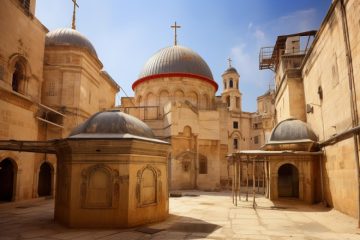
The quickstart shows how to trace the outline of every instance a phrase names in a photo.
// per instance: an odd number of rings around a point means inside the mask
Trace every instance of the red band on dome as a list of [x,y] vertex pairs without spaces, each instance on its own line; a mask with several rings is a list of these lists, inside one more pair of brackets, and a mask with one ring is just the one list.
[[133,90],[140,84],[147,81],[158,78],[173,77],[189,77],[198,79],[206,82],[211,84],[214,87],[215,91],[215,93],[218,89],[218,85],[215,81],[205,77],[199,75],[186,73],[165,73],[161,74],[157,74],[144,77],[137,80],[133,83],[132,88]]

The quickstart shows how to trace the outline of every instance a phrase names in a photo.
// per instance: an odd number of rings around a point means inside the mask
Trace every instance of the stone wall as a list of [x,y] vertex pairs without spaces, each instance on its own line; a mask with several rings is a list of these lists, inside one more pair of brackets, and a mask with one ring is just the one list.
[[[340,1],[335,1],[336,6],[331,9],[324,21],[315,39],[311,52],[307,58],[302,70],[303,79],[306,104],[310,104],[314,111],[307,114],[307,121],[318,136],[320,141],[325,140],[335,134],[338,134],[352,127],[350,101],[348,69],[344,35],[343,20],[340,5]],[[324,155],[325,183],[326,200],[329,205],[347,214],[357,217],[358,202],[357,197],[359,189],[357,189],[356,167],[354,157],[354,144],[351,138],[324,148]],[[358,66],[360,62],[359,45],[359,30],[358,26],[360,18],[359,16],[360,6],[357,0],[350,0],[346,2],[347,23],[349,27],[350,45],[353,61],[356,93],[360,92],[360,87],[358,83],[359,75],[359,71]],[[321,88],[321,95],[318,93]]]

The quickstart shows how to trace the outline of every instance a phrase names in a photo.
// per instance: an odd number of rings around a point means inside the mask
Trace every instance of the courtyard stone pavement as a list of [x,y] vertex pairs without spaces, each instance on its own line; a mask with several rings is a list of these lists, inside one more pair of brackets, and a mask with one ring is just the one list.
[[307,205],[296,200],[288,199],[277,202],[272,202],[261,196],[256,197],[257,209],[253,210],[251,197],[247,203],[242,195],[242,201],[236,207],[232,203],[231,192],[209,192],[191,191],[184,192],[182,197],[170,198],[170,216],[166,221],[136,228],[126,229],[79,229],[67,228],[54,222],[53,217],[54,200],[35,200],[23,202],[6,204],[0,204],[0,239],[34,239],[38,240],[53,239],[63,240],[68,239],[94,239],[109,240],[122,239],[126,240],[157,239],[272,239],[289,239],[293,240],[308,239],[322,239],[331,240],[360,239],[360,231],[357,227],[357,220],[332,209],[326,208],[321,205]]

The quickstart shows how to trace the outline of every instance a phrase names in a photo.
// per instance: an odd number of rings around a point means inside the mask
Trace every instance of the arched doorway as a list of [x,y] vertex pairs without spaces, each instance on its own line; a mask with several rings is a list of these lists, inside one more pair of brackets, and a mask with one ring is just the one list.
[[299,175],[298,170],[294,165],[290,164],[284,164],[279,168],[278,173],[278,196],[281,197],[294,197],[298,198],[299,196]]
[[16,172],[15,171],[15,167],[11,159],[7,158],[0,162],[0,202],[8,202],[13,200],[14,190],[14,181]]
[[40,197],[44,196],[48,196],[52,195],[52,190],[51,192],[52,184],[52,169],[49,163],[45,162],[40,167],[38,182],[38,196]]

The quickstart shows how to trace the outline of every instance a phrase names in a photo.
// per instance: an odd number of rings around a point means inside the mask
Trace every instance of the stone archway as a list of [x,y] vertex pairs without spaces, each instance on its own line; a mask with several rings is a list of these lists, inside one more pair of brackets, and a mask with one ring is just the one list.
[[15,187],[16,171],[16,167],[13,161],[9,158],[7,158],[0,162],[0,202],[9,202],[13,200],[14,199]]
[[51,196],[52,194],[52,171],[53,173],[52,168],[50,164],[46,162],[45,162],[41,164],[38,179],[38,196],[40,197],[47,196]]
[[292,197],[299,198],[299,172],[296,166],[286,163],[288,164],[283,164],[278,170],[278,197]]

